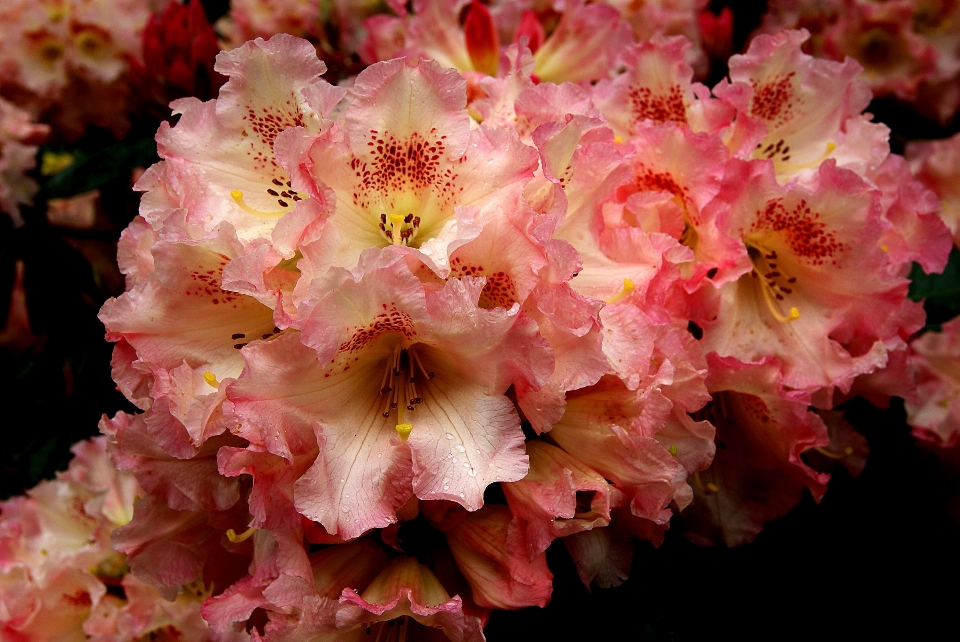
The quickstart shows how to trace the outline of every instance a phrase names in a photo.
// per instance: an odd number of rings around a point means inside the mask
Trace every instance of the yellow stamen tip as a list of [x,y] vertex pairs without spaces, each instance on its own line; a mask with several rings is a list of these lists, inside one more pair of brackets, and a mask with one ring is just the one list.
[[616,294],[605,299],[606,303],[612,304],[617,303],[627,297],[634,290],[634,285],[631,279],[625,277],[622,289]]
[[853,452],[853,448],[849,446],[844,449],[844,454],[848,456],[852,454]]
[[719,487],[715,484],[712,482],[708,482],[706,485],[706,489],[711,493],[715,493],[719,492]]
[[676,456],[678,452],[678,448],[676,444],[669,446],[668,452],[673,456]]
[[233,543],[239,543],[249,539],[257,529],[250,527],[243,533],[239,535],[232,529],[227,529],[226,534],[227,538]]
[[408,423],[401,423],[396,425],[396,430],[399,436],[402,441],[406,441],[408,437],[412,430],[412,424]]
[[232,198],[236,201],[241,201],[243,198],[243,193],[242,191],[237,189],[233,189],[230,194]]
[[212,372],[206,371],[203,375],[205,382],[211,386],[218,387],[219,383],[216,377]]
[[392,225],[397,226],[402,224],[404,220],[404,215],[397,213],[392,213],[388,217]]
[[882,245],[881,244],[880,249],[885,252],[889,252],[889,250],[887,246],[886,245]]
[[800,313],[797,307],[791,307],[789,313],[789,319],[791,320],[795,320],[800,318]]
[[826,153],[829,154],[833,152],[837,147],[837,144],[831,141],[827,143],[827,149]]
[[617,136],[614,137],[614,142],[619,144],[623,142],[623,138],[617,135]]

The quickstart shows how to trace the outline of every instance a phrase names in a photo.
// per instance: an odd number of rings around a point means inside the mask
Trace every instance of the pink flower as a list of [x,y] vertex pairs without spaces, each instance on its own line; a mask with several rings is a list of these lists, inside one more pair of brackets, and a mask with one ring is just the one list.
[[910,164],[910,168],[915,177],[927,187],[935,192],[940,199],[941,208],[940,216],[953,235],[954,245],[960,246],[960,183],[957,179],[960,175],[960,133],[946,140],[922,142],[912,142],[907,145],[905,154]]
[[721,287],[717,320],[704,328],[704,348],[748,362],[772,356],[782,362],[784,383],[794,388],[810,390],[831,385],[846,391],[855,375],[867,373],[885,364],[887,351],[899,345],[902,326],[909,332],[917,329],[914,306],[905,299],[907,281],[886,271],[887,257],[878,244],[881,230],[876,192],[850,171],[836,169],[831,160],[820,166],[816,190],[777,186],[771,165],[762,163],[743,165],[738,173],[730,172],[726,189],[733,196],[725,228],[743,240],[746,257],[743,276]]
[[826,490],[827,475],[815,472],[800,459],[801,453],[811,448],[826,446],[830,443],[826,427],[820,417],[807,409],[811,399],[805,392],[784,390],[778,363],[772,358],[749,364],[711,354],[707,356],[711,369],[706,382],[714,398],[703,412],[717,427],[717,452],[711,467],[695,476],[695,499],[682,515],[687,537],[696,543],[710,545],[720,542],[732,547],[752,541],[767,521],[783,515],[799,502],[804,488],[808,488],[818,502]]
[[313,282],[301,309],[300,333],[287,334],[275,340],[249,346],[244,352],[247,368],[228,392],[231,408],[241,426],[238,434],[251,441],[251,450],[264,450],[289,459],[319,447],[321,454],[294,486],[297,511],[323,524],[329,533],[349,538],[396,521],[395,511],[414,494],[423,499],[450,499],[476,511],[482,504],[482,492],[490,482],[518,480],[527,470],[518,416],[503,393],[514,381],[536,386],[550,370],[551,351],[517,308],[487,310],[476,306],[484,283],[471,277],[448,281],[441,290],[427,290],[398,257],[387,249],[367,251],[354,273],[335,267]]
[[36,182],[25,174],[36,166],[37,145],[43,141],[49,131],[47,125],[32,123],[28,113],[0,98],[0,210],[11,217],[16,228],[24,224],[20,214],[20,205],[29,205],[38,188]]
[[[470,117],[465,107],[465,84],[458,74],[433,62],[410,59],[374,64],[358,76],[350,100],[344,109],[345,121],[317,139],[295,163],[300,170],[294,181],[306,183],[306,191],[329,193],[332,209],[316,243],[304,245],[301,267],[308,276],[319,275],[329,266],[353,267],[362,251],[371,247],[389,247],[417,258],[444,278],[449,272],[449,253],[476,236],[485,223],[516,208],[524,182],[532,176],[536,161],[535,150],[522,144],[514,133],[482,126],[472,130]],[[294,137],[286,135],[277,146]]]
[[908,362],[916,379],[918,398],[917,402],[906,400],[908,423],[913,426],[915,435],[946,447],[952,446],[960,437],[960,382],[957,365],[960,354],[960,320],[955,319],[942,325],[942,332],[927,332],[910,342],[911,354]]

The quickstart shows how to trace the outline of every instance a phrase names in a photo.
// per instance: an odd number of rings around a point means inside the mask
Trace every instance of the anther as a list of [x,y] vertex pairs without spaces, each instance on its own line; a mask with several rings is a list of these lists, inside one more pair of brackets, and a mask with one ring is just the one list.
[[710,494],[714,494],[719,492],[719,487],[712,482],[708,482],[705,484],[702,482],[699,471],[694,471],[694,477],[695,481],[701,493],[709,495]]
[[209,385],[213,387],[218,387],[219,383],[215,374],[209,371],[205,371],[203,375],[205,382]]

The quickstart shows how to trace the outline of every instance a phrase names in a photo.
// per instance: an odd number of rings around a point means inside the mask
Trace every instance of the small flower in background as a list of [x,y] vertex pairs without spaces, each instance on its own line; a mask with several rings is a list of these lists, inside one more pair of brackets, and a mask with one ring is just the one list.
[[148,635],[151,639],[242,640],[247,636],[213,637],[199,612],[201,595],[184,590],[173,603],[165,601],[156,589],[131,576],[122,555],[110,548],[111,532],[131,519],[135,497],[143,492],[130,474],[115,470],[106,452],[106,440],[99,438],[74,445],[74,457],[66,471],[30,490],[27,495],[0,503],[0,599],[5,607],[0,613],[0,633],[6,638],[26,641],[61,640],[95,640],[99,642],[132,642]]
[[761,30],[770,34],[784,28],[806,28],[813,34],[805,52],[839,61],[848,55],[861,63],[865,70],[864,77],[877,97],[892,94],[926,116],[941,123],[949,123],[960,107],[960,53],[956,46],[960,25],[960,6],[953,2],[936,2],[905,0],[878,3],[862,0],[822,2],[818,0],[777,0],[770,3]]
[[38,187],[37,181],[27,175],[29,171],[35,168],[38,145],[43,142],[49,132],[49,126],[34,122],[30,114],[0,97],[0,210],[12,219],[14,227],[21,227],[24,222],[19,211],[22,205],[30,205]]
[[918,141],[909,143],[905,150],[905,155],[910,164],[911,171],[916,178],[940,197],[940,216],[952,233],[955,246],[960,247],[960,133],[946,140],[934,141]]
[[52,125],[56,134],[70,140],[79,139],[89,123],[110,130],[119,138],[129,130],[129,88],[125,78],[129,58],[141,55],[141,33],[152,12],[165,6],[169,0],[45,0],[38,2],[11,0],[0,7],[0,86],[4,95]]
[[203,5],[199,0],[191,0],[184,4],[172,2],[160,13],[152,15],[143,31],[142,57],[132,56],[129,61],[131,82],[140,100],[154,103],[150,107],[162,109],[165,114],[169,101],[189,95],[204,100],[214,97],[226,78],[215,71],[213,67],[215,58],[220,49],[213,29],[206,18]]

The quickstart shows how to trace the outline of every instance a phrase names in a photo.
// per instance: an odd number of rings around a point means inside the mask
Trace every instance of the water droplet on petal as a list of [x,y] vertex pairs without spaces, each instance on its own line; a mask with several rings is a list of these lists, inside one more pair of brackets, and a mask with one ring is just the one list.
[[457,451],[462,453],[466,450],[464,446],[460,444],[459,444],[455,446],[455,447]]
[[454,438],[452,434],[448,432],[449,433],[445,433],[445,437],[449,440],[451,440]]
[[474,468],[470,468],[468,472],[468,475],[471,477],[476,477],[476,471]]
[[343,513],[347,513],[351,510],[350,509],[348,506],[344,505],[340,508]]
[[460,493],[459,496],[462,500],[465,496],[464,493]]
[[468,461],[466,461],[463,463],[463,467],[466,468],[470,468],[470,465]]
[[445,484],[442,487],[443,490],[446,491],[449,489],[449,485]]

